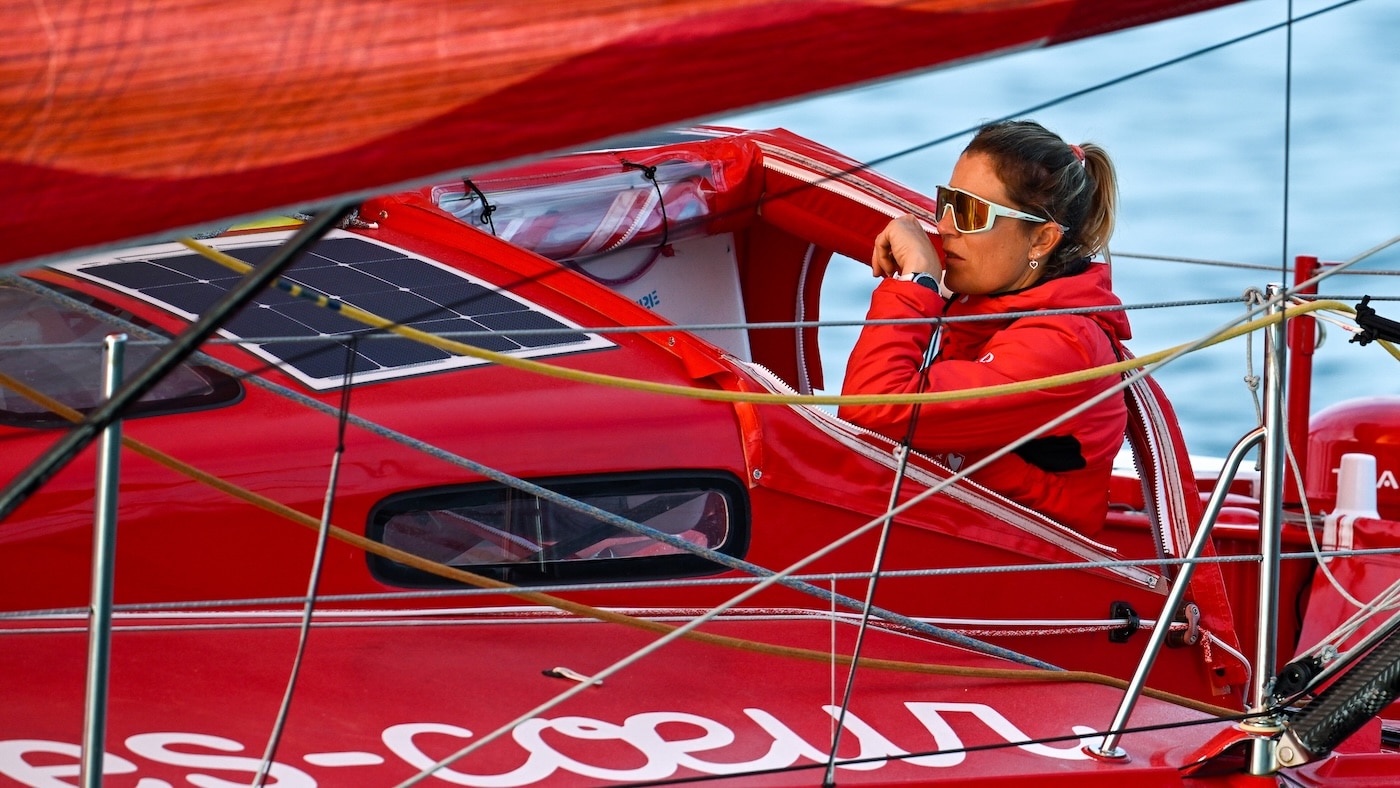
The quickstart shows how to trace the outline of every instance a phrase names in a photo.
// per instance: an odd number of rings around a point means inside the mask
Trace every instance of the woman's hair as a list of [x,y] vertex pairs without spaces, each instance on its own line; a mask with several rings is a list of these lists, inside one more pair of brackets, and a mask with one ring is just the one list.
[[1047,217],[1068,229],[1045,263],[1044,279],[1079,273],[1090,258],[1104,250],[1113,231],[1117,199],[1116,172],[1105,150],[1091,142],[1075,148],[1034,121],[1004,121],[983,126],[963,152],[988,154],[1014,205]]

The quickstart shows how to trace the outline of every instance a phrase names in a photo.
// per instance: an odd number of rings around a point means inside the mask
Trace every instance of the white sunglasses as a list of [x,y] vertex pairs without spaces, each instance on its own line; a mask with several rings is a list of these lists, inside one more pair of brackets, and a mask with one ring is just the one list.
[[1048,219],[1004,206],[985,199],[964,190],[941,185],[936,187],[936,215],[939,222],[949,209],[953,211],[954,225],[959,232],[966,234],[981,232],[988,230],[992,227],[996,217],[1001,216],[1044,224]]

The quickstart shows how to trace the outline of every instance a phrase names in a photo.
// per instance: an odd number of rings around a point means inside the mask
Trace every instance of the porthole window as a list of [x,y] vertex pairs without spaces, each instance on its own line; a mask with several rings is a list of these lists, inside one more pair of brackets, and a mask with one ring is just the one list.
[[[0,372],[83,414],[102,404],[103,337],[124,330],[120,323],[70,309],[24,289],[0,286]],[[122,415],[127,419],[204,409],[231,404],[242,398],[242,385],[233,378],[206,366],[180,364]],[[65,427],[71,422],[19,393],[0,386],[0,424],[24,427]],[[139,370],[163,348],[150,344],[134,344],[125,350],[124,368],[127,378]],[[87,298],[96,309],[104,306]],[[122,317],[140,323],[128,314]]]
[[[630,579],[688,576],[723,571],[723,567],[680,546],[620,526],[552,500],[545,499],[502,485],[488,484],[401,494],[383,502],[371,513],[368,536],[389,546],[437,562],[517,584],[580,579]],[[738,556],[747,546],[748,514],[743,488],[732,476],[709,473],[674,473],[580,478],[537,482],[540,486],[700,548]],[[453,581],[377,556],[368,557],[373,574],[387,583],[411,586],[451,585]]]

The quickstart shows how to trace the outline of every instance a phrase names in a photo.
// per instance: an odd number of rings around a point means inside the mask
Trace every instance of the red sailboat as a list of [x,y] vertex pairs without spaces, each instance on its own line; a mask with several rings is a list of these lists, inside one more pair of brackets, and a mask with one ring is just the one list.
[[[1341,406],[1316,422],[1302,491],[1281,482],[1282,305],[1260,319],[1271,340],[1273,406],[1216,475],[1194,473],[1169,401],[1133,359],[1123,364],[1135,468],[1116,475],[1105,529],[1090,539],[933,461],[830,415],[816,346],[817,296],[833,255],[869,260],[872,238],[893,215],[933,216],[930,198],[790,132],[700,126],[582,143],[715,111],[1024,45],[1056,42],[1194,10],[1171,3],[766,4],[716,1],[623,10],[605,2],[556,12],[451,6],[287,8],[222,31],[198,2],[100,27],[92,7],[19,17],[17,69],[48,67],[2,95],[18,132],[0,148],[7,278],[0,282],[0,479],[0,675],[0,779],[19,785],[409,785],[655,784],[718,779],[745,784],[1286,781],[1371,784],[1400,775],[1389,724],[1374,715],[1392,699],[1393,630],[1357,622],[1331,651],[1310,652],[1344,616],[1321,582],[1301,619],[1276,614],[1326,569],[1357,593],[1384,593],[1384,556],[1278,563],[1279,546],[1393,547],[1394,501],[1352,495],[1370,457],[1388,467],[1384,403]],[[638,102],[660,47],[672,65],[693,62],[706,99],[673,92]],[[80,110],[85,75],[110,75],[135,40],[153,57]],[[244,116],[298,103],[297,126],[232,122],[225,86],[237,82]],[[233,223],[182,241],[172,231],[289,205],[314,206],[309,215]],[[864,55],[858,68],[784,68],[836,45]],[[186,69],[195,31],[217,32],[218,69]],[[1262,441],[1266,459],[1257,479],[1237,477],[1238,461]],[[1359,322],[1370,338],[1391,341],[1389,322],[1363,306]],[[60,199],[91,219],[77,227],[53,208]],[[1304,499],[1328,525],[1293,514]],[[1306,405],[1306,376],[1289,393]]]

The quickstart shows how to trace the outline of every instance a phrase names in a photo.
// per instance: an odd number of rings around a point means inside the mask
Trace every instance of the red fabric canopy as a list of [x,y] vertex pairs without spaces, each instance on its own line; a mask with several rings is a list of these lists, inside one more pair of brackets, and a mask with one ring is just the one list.
[[46,3],[0,2],[0,265],[356,194],[659,126],[1017,47],[1048,45],[1226,4],[1235,0],[869,0],[780,2],[757,0],[679,0],[645,3],[587,0],[547,3],[503,3],[478,0],[398,0],[388,3],[341,0],[123,0]]

